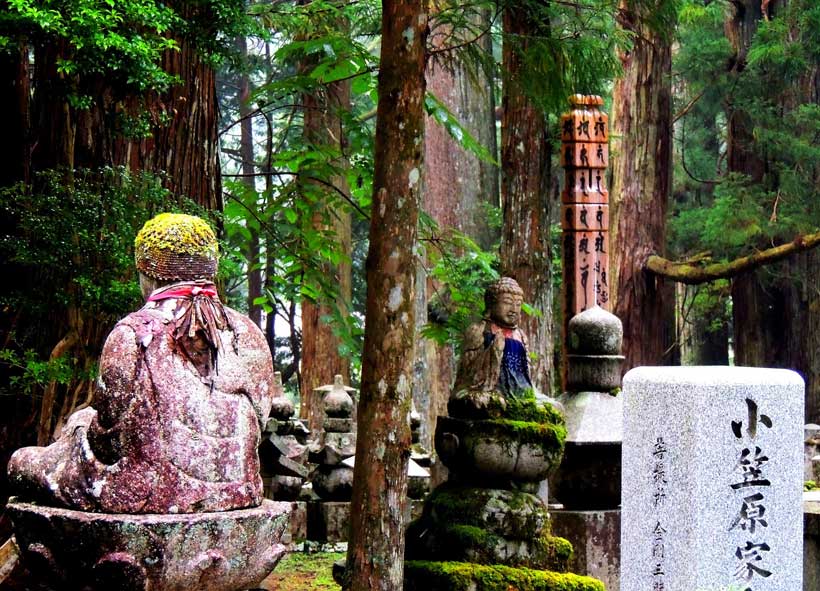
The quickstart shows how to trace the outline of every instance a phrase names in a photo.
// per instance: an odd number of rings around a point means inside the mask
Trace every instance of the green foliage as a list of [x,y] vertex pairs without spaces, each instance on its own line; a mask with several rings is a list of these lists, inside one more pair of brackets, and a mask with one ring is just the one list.
[[425,99],[425,111],[439,124],[443,126],[451,138],[455,140],[458,145],[467,151],[473,154],[482,161],[498,165],[498,163],[494,155],[490,153],[488,149],[477,141],[468,130],[461,124],[456,116],[449,110],[445,104],[431,93],[427,92]]
[[151,0],[130,0],[126,2],[114,2],[102,0],[73,0],[69,2],[56,2],[45,0],[10,0],[8,9],[0,18],[0,46],[10,45],[16,36],[37,40],[44,44],[64,42],[68,48],[64,55],[57,57],[57,71],[64,76],[96,74],[111,76],[141,91],[149,88],[164,89],[175,80],[160,68],[160,59],[163,52],[177,47],[177,43],[167,35],[179,21],[178,15],[169,7]]
[[65,171],[48,171],[39,174],[32,186],[18,185],[0,189],[0,209],[13,230],[0,239],[0,259],[6,261],[7,276],[13,279],[0,297],[0,307],[14,312],[19,329],[10,340],[14,346],[2,350],[1,362],[15,368],[12,385],[32,387],[52,381],[64,383],[80,370],[73,359],[59,358],[47,361],[52,341],[42,340],[47,336],[54,337],[54,318],[64,318],[69,313],[110,323],[139,306],[141,299],[133,262],[133,240],[140,226],[154,214],[164,210],[181,211],[203,215],[202,211],[189,201],[171,199],[156,177],[141,174],[133,175],[120,168],[105,168],[100,170],[79,170],[68,176]]
[[629,34],[614,25],[619,3],[608,0],[582,0],[576,3],[545,3],[534,0],[510,3],[509,8],[523,14],[535,30],[532,36],[508,35],[502,39],[510,50],[518,54],[523,70],[519,78],[511,82],[518,85],[525,94],[547,114],[558,115],[567,108],[567,96],[577,93],[606,95],[611,79],[621,70],[615,49],[629,45]]
[[808,480],[804,482],[804,491],[806,492],[813,491],[818,489],[817,483],[813,480]]
[[21,39],[36,48],[37,59],[47,62],[55,60],[57,74],[52,91],[61,91],[74,109],[87,109],[97,100],[91,80],[104,79],[114,90],[116,99],[128,92],[163,91],[180,81],[177,77],[163,70],[162,57],[166,52],[179,50],[180,39],[189,38],[205,59],[216,61],[227,53],[234,36],[248,28],[250,21],[245,17],[243,0],[200,0],[166,3],[153,0],[71,0],[58,2],[53,0],[9,0],[7,9],[0,13],[0,50],[14,48]]
[[[820,224],[820,206],[816,198],[818,187],[816,171],[820,165],[820,108],[806,86],[820,63],[820,36],[817,32],[820,10],[815,2],[798,0],[779,7],[771,19],[759,21],[744,63],[738,63],[724,31],[724,16],[731,8],[726,1],[704,4],[695,0],[686,0],[680,7],[679,45],[674,66],[681,87],[687,91],[676,106],[686,112],[679,123],[675,179],[676,202],[670,227],[671,248],[681,257],[708,250],[716,260],[728,260],[817,229]],[[753,177],[726,170],[726,143],[731,119],[749,130],[753,140],[738,139],[756,160],[759,173]]]
[[63,385],[68,385],[77,377],[93,378],[96,369],[89,372],[78,366],[76,360],[63,356],[43,361],[33,349],[27,349],[22,351],[6,348],[0,350],[0,364],[6,365],[10,369],[9,386],[9,391],[0,387],[0,396],[9,392],[32,392],[36,388],[44,388],[51,382]]
[[421,215],[421,233],[423,242],[428,246],[426,250],[430,276],[437,287],[428,307],[429,322],[422,330],[423,335],[441,344],[448,343],[459,346],[466,328],[478,318],[483,309],[484,293],[487,285],[499,277],[497,253],[484,251],[469,237],[454,230],[441,231],[429,216]]

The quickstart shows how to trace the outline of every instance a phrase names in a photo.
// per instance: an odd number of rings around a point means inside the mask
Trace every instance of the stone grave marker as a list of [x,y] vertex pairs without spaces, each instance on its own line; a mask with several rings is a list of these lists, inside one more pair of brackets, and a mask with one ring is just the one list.
[[639,367],[624,376],[624,410],[621,591],[796,591],[802,588],[802,503],[804,382],[799,375],[788,370],[736,367]]

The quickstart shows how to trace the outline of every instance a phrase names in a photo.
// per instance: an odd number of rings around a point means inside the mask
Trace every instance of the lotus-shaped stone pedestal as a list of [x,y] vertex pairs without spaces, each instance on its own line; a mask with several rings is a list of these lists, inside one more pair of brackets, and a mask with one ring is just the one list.
[[12,501],[7,506],[24,563],[30,572],[55,584],[60,590],[130,591],[236,591],[255,586],[273,569],[286,550],[280,540],[287,526],[290,509],[290,503],[266,501],[258,507],[230,511],[181,514],[109,514],[85,512]]
[[546,478],[548,474],[561,460],[564,431],[561,425],[501,419],[481,420],[464,420],[451,417],[440,417],[437,424],[435,444],[440,457],[449,470],[463,479],[479,479],[486,485],[487,480],[514,481],[518,483],[537,483]]

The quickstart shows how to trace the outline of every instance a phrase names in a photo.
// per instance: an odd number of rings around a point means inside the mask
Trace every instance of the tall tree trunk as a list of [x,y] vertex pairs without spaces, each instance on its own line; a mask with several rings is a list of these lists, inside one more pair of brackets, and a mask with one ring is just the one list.
[[406,504],[407,470],[411,439],[409,423],[414,355],[415,299],[415,272],[414,249],[416,240],[423,154],[425,80],[424,76],[427,27],[427,4],[416,0],[383,0],[382,37],[375,153],[374,190],[366,269],[367,285],[365,338],[362,359],[362,385],[358,416],[358,433],[353,493],[351,504],[351,531],[348,554],[352,591],[396,591],[403,587],[404,515]]
[[[254,175],[256,171],[254,149],[253,122],[249,103],[251,92],[250,75],[245,71],[241,71],[239,77],[239,89],[238,96],[240,121],[240,152],[243,181],[251,194],[256,194],[256,180]],[[255,324],[261,327],[262,321],[262,306],[255,301],[262,296],[262,286],[263,278],[261,260],[261,246],[259,232],[255,227],[249,227],[250,238],[247,245],[245,255],[247,263],[248,291],[246,300],[248,311],[248,315]],[[243,65],[247,60],[247,41],[245,37],[238,37],[237,46]]]
[[[340,338],[333,333],[333,325],[324,320],[334,312],[328,304],[304,299],[301,305],[302,333],[302,363],[300,389],[301,395],[300,415],[308,420],[312,430],[320,429],[324,417],[321,399],[314,391],[316,387],[332,383],[336,374],[342,375],[346,383],[350,379],[350,360],[339,353]],[[350,108],[350,80],[327,85],[322,94],[303,94],[304,137],[307,144],[329,148],[342,154],[344,150],[344,139],[341,114]],[[307,195],[311,200],[320,195],[312,209],[316,212],[311,219],[302,221],[318,230],[332,229],[341,250],[349,256],[352,250],[351,215],[347,209],[338,206],[339,197],[334,190],[312,183]],[[347,314],[351,296],[351,267],[349,259],[334,266],[327,265],[326,273],[333,278],[339,290],[335,304],[342,314]],[[350,194],[344,175],[337,175],[329,180],[341,193]],[[340,169],[348,165],[343,155],[335,163]]]
[[8,186],[20,181],[28,182],[30,169],[28,139],[29,127],[29,71],[28,48],[21,42],[15,51],[0,52],[0,112],[6,113],[6,123],[3,141],[0,145],[0,160],[3,164],[0,168],[0,187]]
[[551,395],[554,371],[553,365],[551,249],[550,234],[551,216],[550,175],[551,146],[544,114],[522,91],[523,57],[529,46],[528,38],[539,34],[544,24],[536,22],[526,14],[505,10],[503,20],[505,39],[503,54],[504,70],[507,76],[502,100],[501,157],[502,172],[501,193],[503,220],[501,247],[501,273],[515,278],[523,289],[525,299],[540,315],[522,317],[521,327],[528,336],[530,353],[535,355],[531,373],[534,384],[544,394]]
[[610,275],[614,314],[621,319],[624,329],[624,371],[636,366],[669,364],[668,347],[673,342],[674,320],[674,286],[643,268],[649,255],[665,252],[667,207],[671,191],[672,153],[671,70],[671,31],[658,32],[649,28],[629,1],[621,3],[620,26],[634,34],[632,50],[620,52],[624,75],[615,82],[611,117],[613,166],[613,179],[610,197]]
[[[820,333],[816,330],[820,322],[820,296],[813,280],[820,272],[820,255],[812,250],[789,259],[768,272],[759,270],[735,279],[732,286],[735,363],[739,365],[782,367],[797,370],[806,380],[806,421],[820,422]],[[730,107],[727,112],[728,128],[728,170],[747,175],[753,182],[764,183],[768,167],[761,148],[756,142],[752,118],[748,112]],[[749,0],[735,2],[725,24],[726,35],[734,50],[734,68],[740,72],[745,67],[748,53],[759,24],[764,17],[760,3]],[[815,64],[795,86],[794,96],[781,98],[780,103],[784,109],[795,109],[795,101],[817,102],[818,97],[810,82],[818,74]],[[777,12],[786,5],[785,1],[768,2],[767,18],[777,18]]]
[[[486,206],[498,207],[498,170],[495,165],[482,161],[459,146],[441,126],[426,115],[424,149],[425,174],[422,193],[422,209],[433,218],[444,234],[449,229],[454,229],[469,236],[487,250],[496,239],[487,223]],[[474,138],[492,154],[496,154],[496,130],[492,72],[487,71],[479,65],[467,63],[451,52],[446,52],[437,59],[430,59],[425,74],[428,90],[447,106]],[[437,417],[446,413],[446,407],[454,375],[454,352],[451,346],[438,346],[419,332],[428,321],[428,306],[439,287],[424,275],[425,261],[418,261],[416,306],[417,344],[413,391],[416,408],[421,415],[420,442],[426,449],[431,450]],[[448,27],[439,27],[440,33],[429,41],[434,50],[444,50],[465,40]],[[490,14],[484,10],[480,15],[471,15],[471,23],[480,30],[490,30]],[[492,39],[488,33],[478,42],[486,55],[492,55]]]

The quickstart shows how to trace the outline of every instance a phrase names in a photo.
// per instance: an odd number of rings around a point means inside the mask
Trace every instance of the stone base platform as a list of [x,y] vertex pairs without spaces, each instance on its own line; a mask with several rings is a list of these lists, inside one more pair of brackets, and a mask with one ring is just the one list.
[[135,515],[91,513],[24,503],[11,499],[7,506],[23,561],[30,572],[41,576],[61,590],[128,591],[237,591],[253,587],[274,568],[285,551],[281,539],[287,527],[291,508],[290,503],[265,501],[260,507],[222,512],[183,514],[157,514]]
[[575,551],[569,566],[571,571],[594,577],[602,581],[608,591],[620,591],[620,550],[621,516],[620,510],[594,510],[582,511],[558,510],[550,508],[552,534],[565,538],[570,541]]
[[566,573],[559,573],[548,571],[460,562],[442,562],[406,561],[405,566],[404,591],[508,591],[513,588],[531,591],[605,591],[604,586],[601,582],[589,577]]

